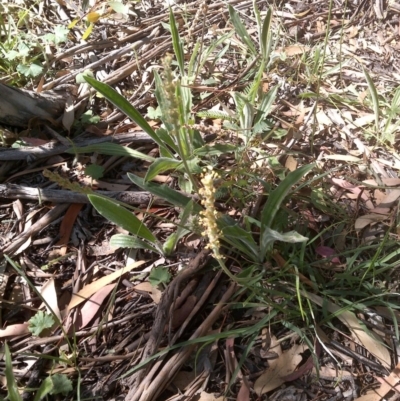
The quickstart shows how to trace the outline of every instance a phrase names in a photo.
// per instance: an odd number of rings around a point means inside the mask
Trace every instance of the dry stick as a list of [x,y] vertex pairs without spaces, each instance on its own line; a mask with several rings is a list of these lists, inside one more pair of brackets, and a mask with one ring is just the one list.
[[80,140],[76,140],[73,145],[66,145],[51,143],[46,144],[41,146],[16,149],[10,149],[0,150],[0,161],[28,160],[32,158],[36,159],[45,158],[63,153],[75,146],[76,148],[108,142],[111,142],[120,144],[129,142],[137,144],[142,144],[155,143],[149,135],[142,131],[137,131],[133,133],[125,133],[116,135]]
[[5,254],[11,256],[32,236],[36,235],[39,231],[46,227],[66,211],[69,205],[64,203],[56,206],[31,226],[28,230],[23,232],[14,239],[12,243],[5,247],[0,251],[0,258]]
[[[159,374],[158,376],[155,371],[150,372],[150,377],[151,383],[147,382],[147,378],[143,380],[137,388],[132,388],[129,392],[124,401],[152,401],[156,399],[159,394],[176,374],[185,362],[190,358],[198,344],[193,344],[182,348],[174,355],[170,358],[164,367],[163,371],[168,372],[168,376]],[[190,338],[190,340],[196,339],[203,336],[207,333],[218,318],[225,307],[227,302],[235,292],[236,288],[236,283],[232,283],[223,296],[220,301],[209,315]]]
[[[190,314],[186,318],[179,329],[175,334],[169,344],[171,346],[176,343],[178,339],[183,333],[187,326],[191,320],[199,311],[206,301],[208,300],[211,293],[215,288],[222,274],[222,270],[217,272],[217,273],[207,287],[207,288],[203,293],[200,299],[196,302],[194,307]],[[161,375],[164,373],[158,370],[162,364],[167,357],[167,354],[158,359],[152,368],[150,373],[146,377],[146,381],[151,381],[152,372],[156,372],[157,375]],[[173,318],[172,312],[170,320]],[[168,373],[165,374],[168,375]]]
[[[88,204],[90,203],[87,197],[87,194],[75,192],[67,190],[57,190],[26,187],[12,184],[0,184],[0,198],[11,199],[25,199],[43,202],[64,203],[79,203]],[[148,192],[142,191],[93,191],[94,194],[98,194],[110,197],[119,201],[133,206],[146,205],[151,203],[156,206],[170,206],[172,205],[163,199],[154,196]]]
[[[146,360],[155,354],[160,344],[173,302],[177,299],[180,286],[186,280],[188,280],[203,268],[209,259],[210,251],[204,248],[195,258],[190,261],[188,266],[185,270],[181,271],[167,287],[163,294],[160,302],[158,305],[153,325],[142,356],[142,361]],[[147,366],[132,376],[129,381],[132,382],[140,383],[151,366]]]

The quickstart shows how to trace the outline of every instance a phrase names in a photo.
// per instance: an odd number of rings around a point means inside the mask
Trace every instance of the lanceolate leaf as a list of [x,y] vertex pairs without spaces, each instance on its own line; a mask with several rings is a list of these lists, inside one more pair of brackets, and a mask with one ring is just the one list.
[[278,86],[273,87],[268,93],[264,95],[259,106],[259,109],[254,120],[254,125],[261,121],[265,119],[270,112],[272,108],[273,103],[275,100],[277,94],[278,88]]
[[147,172],[145,179],[145,181],[150,181],[159,174],[166,171],[170,170],[174,170],[182,164],[182,162],[178,160],[162,157],[160,157],[155,160],[150,166]]
[[372,101],[375,118],[375,122],[377,133],[379,129],[379,121],[380,115],[379,100],[377,91],[372,79],[371,78],[367,71],[363,67],[363,71],[367,81],[368,87]]
[[109,101],[140,126],[159,146],[163,147],[164,145],[160,140],[154,131],[147,122],[142,116],[129,102],[129,101],[119,94],[112,88],[108,85],[98,81],[86,75],[84,78],[91,86],[105,97]]
[[247,47],[251,54],[257,54],[257,51],[251,38],[249,34],[244,25],[240,19],[238,14],[234,8],[230,5],[228,5],[228,7],[230,18],[237,34],[242,40],[243,42]]
[[[160,185],[149,182],[145,182],[142,178],[134,175],[128,172],[128,178],[135,184],[141,188],[169,202],[173,205],[184,208],[192,199],[173,189],[165,185]],[[194,202],[193,209],[193,213],[197,214],[204,209],[198,204]]]
[[169,13],[169,19],[171,30],[172,39],[174,51],[180,70],[182,77],[184,74],[184,54],[183,49],[182,42],[180,38],[172,8],[170,8]]
[[261,235],[260,246],[262,254],[262,259],[264,259],[265,255],[268,250],[268,246],[270,238],[270,232],[264,229],[265,227],[272,228],[274,219],[282,203],[294,185],[298,183],[304,175],[311,171],[314,166],[314,164],[303,166],[296,170],[288,174],[286,178],[282,181],[276,189],[271,192],[262,212],[261,219]]
[[272,17],[272,9],[273,8],[269,7],[262,26],[260,42],[262,55],[266,63],[268,63],[271,51],[272,45],[271,25]]
[[159,250],[153,247],[146,242],[136,237],[130,235],[122,234],[116,234],[111,237],[110,242],[110,247],[121,248],[146,249],[159,254]]
[[101,215],[132,234],[144,239],[154,244],[157,244],[157,239],[149,229],[132,213],[114,201],[97,195],[92,194],[88,196],[90,202]]

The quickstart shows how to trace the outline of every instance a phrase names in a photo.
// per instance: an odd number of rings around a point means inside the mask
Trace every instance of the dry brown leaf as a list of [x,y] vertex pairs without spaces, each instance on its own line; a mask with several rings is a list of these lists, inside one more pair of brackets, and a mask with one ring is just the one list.
[[236,401],[249,401],[250,399],[250,389],[248,384],[246,380],[243,380],[239,391],[237,397]]
[[361,188],[343,179],[335,178],[331,178],[332,182],[336,185],[340,187],[349,191],[358,196],[360,195],[362,200],[364,200],[366,205],[369,208],[367,209],[371,209],[375,208],[367,193],[363,192]]
[[13,337],[23,335],[30,333],[28,329],[29,323],[25,323],[21,324],[16,324],[7,326],[5,329],[0,329],[0,338],[7,337]]
[[24,226],[23,228],[23,223],[22,219],[24,212],[24,207],[22,203],[18,198],[17,200],[12,203],[14,213],[19,221],[18,228],[18,233],[19,233],[23,232]]
[[199,398],[195,398],[195,400],[200,401],[226,401],[227,399],[227,398],[222,396],[218,397],[216,397],[214,396],[216,395],[202,391]]
[[265,370],[263,374],[257,379],[254,385],[254,389],[259,396],[275,389],[284,384],[284,377],[292,373],[296,368],[302,359],[301,353],[307,349],[307,345],[301,344],[295,345],[287,351],[283,352],[275,337],[272,337],[270,350],[278,353],[278,358],[269,361],[269,368]]
[[387,215],[377,214],[369,214],[360,217],[356,219],[355,224],[355,228],[356,230],[360,230],[364,228],[370,224],[385,220],[387,217]]
[[324,305],[329,312],[337,315],[337,318],[341,320],[350,330],[359,344],[363,345],[384,367],[390,369],[391,361],[389,350],[383,345],[383,343],[370,335],[366,332],[367,328],[362,326],[354,313],[347,311],[340,311],[342,309],[328,300],[324,300],[320,297],[312,293],[302,292],[304,296],[305,296],[320,306]]
[[143,282],[133,287],[134,290],[138,290],[148,292],[150,296],[156,304],[160,303],[162,292],[155,287],[150,284],[150,282]]
[[67,96],[67,98],[65,104],[65,108],[64,113],[62,119],[62,123],[63,125],[67,130],[69,132],[75,119],[74,104],[73,98],[71,96]]
[[[49,313],[53,313],[57,316],[60,321],[61,319],[61,314],[58,305],[58,299],[56,290],[55,286],[55,282],[53,278],[50,278],[42,287],[40,292],[47,304],[45,304],[46,308]],[[51,310],[46,306],[50,304]],[[40,309],[43,305],[43,304],[38,308]]]
[[62,248],[59,252],[59,256],[65,256],[67,249],[67,245],[69,241],[73,226],[78,215],[84,204],[78,204],[74,203],[76,204],[71,204],[65,214],[60,226],[59,232],[60,234],[60,239],[55,246],[62,246]]
[[105,286],[89,298],[82,308],[81,310],[82,320],[79,329],[85,328],[93,318],[99,309],[102,304],[104,300],[111,292],[115,287],[116,283],[110,284]]
[[77,293],[73,294],[70,302],[67,309],[69,311],[92,296],[94,294],[102,288],[123,275],[132,270],[146,263],[146,261],[138,261],[127,266],[111,274],[101,278],[84,287]]
[[[33,223],[33,218],[42,208],[31,211],[26,218],[26,219],[24,227],[24,232],[27,232],[31,227]],[[14,254],[17,255],[21,253],[25,250],[30,246],[32,239],[30,235],[27,240],[22,244]]]
[[276,52],[280,53],[284,53],[288,56],[290,57],[291,56],[302,54],[310,50],[311,49],[307,46],[301,45],[291,45],[284,48],[279,48],[275,50]]
[[289,171],[293,171],[297,169],[297,165],[298,165],[297,161],[293,156],[289,155],[286,160],[285,165],[285,167],[289,169]]
[[366,394],[354,400],[355,401],[379,401],[390,391],[397,385],[400,379],[399,374],[400,376],[400,363],[398,363],[394,370],[390,374],[390,375],[384,378],[377,378],[381,383],[380,387],[376,389],[372,389],[368,390]]
[[386,195],[378,205],[380,207],[391,207],[396,200],[400,197],[400,189],[392,189],[390,193]]

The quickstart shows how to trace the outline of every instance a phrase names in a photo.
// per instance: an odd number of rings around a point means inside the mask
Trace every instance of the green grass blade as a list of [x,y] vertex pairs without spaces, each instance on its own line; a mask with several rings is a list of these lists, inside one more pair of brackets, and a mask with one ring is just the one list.
[[169,10],[169,19],[171,31],[173,48],[179,67],[181,75],[183,76],[185,75],[184,66],[184,54],[182,42],[180,38],[178,29],[177,28],[175,18],[171,7]]
[[88,197],[90,202],[101,215],[117,225],[128,231],[132,234],[144,239],[157,246],[158,241],[151,231],[131,212],[121,206],[113,200],[98,196],[91,193]]
[[257,55],[257,51],[253,42],[247,30],[241,20],[236,10],[230,5],[228,5],[228,7],[230,18],[237,34],[242,40],[243,42],[247,47],[251,54],[256,55]]
[[375,124],[376,132],[379,132],[379,123],[380,115],[379,100],[377,91],[372,79],[364,67],[363,70],[365,77],[367,81],[368,87],[370,94],[372,102],[374,114],[375,116]]
[[5,348],[5,374],[7,381],[8,399],[11,401],[22,401],[22,398],[19,393],[18,390],[17,384],[14,376],[12,363],[11,354],[7,343],[6,341],[4,346]]
[[164,145],[160,140],[154,131],[147,122],[142,116],[129,102],[129,101],[119,94],[112,88],[108,85],[98,81],[86,75],[85,74],[84,78],[91,86],[105,97],[109,101],[142,128],[158,145],[163,147]]

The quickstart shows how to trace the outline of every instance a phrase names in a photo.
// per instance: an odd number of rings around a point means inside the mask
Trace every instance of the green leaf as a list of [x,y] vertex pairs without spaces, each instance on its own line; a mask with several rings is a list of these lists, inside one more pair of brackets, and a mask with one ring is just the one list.
[[91,193],[88,197],[90,202],[101,215],[117,225],[133,234],[145,239],[155,245],[159,243],[151,231],[132,213],[114,201]]
[[171,170],[174,170],[179,167],[182,163],[181,161],[174,159],[162,157],[158,157],[149,167],[145,178],[145,181],[150,181],[160,173]]
[[5,374],[7,381],[7,392],[8,390],[7,398],[11,401],[22,401],[22,398],[18,391],[18,389],[16,381],[14,376],[12,362],[11,355],[7,342],[5,342]]
[[149,277],[149,282],[150,282],[152,286],[156,287],[160,284],[166,284],[170,281],[171,277],[171,275],[166,267],[156,267],[151,270]]
[[17,71],[21,74],[27,77],[36,77],[43,73],[43,67],[34,63],[30,64],[31,65],[19,64],[17,67]]
[[150,162],[154,162],[156,159],[152,157],[130,148],[118,144],[110,143],[99,143],[101,144],[90,145],[82,147],[72,147],[65,152],[74,154],[89,153],[98,152],[96,153],[107,155],[132,157]]
[[261,260],[263,261],[268,250],[270,236],[270,232],[268,229],[272,228],[273,221],[282,203],[294,185],[296,185],[302,178],[305,175],[315,167],[314,163],[309,165],[305,165],[294,171],[289,173],[286,178],[282,181],[276,189],[271,192],[261,214],[261,239],[260,237]]
[[53,391],[50,393],[54,395],[58,394],[62,394],[65,396],[70,392],[73,390],[72,382],[71,381],[66,375],[62,374],[55,374],[51,376],[51,379],[53,383]]
[[372,102],[375,119],[375,127],[377,132],[379,132],[380,109],[379,104],[379,100],[377,91],[372,79],[371,78],[366,69],[363,66],[363,71],[366,78]]
[[61,43],[67,42],[69,31],[65,26],[61,25],[57,25],[54,29],[54,42],[56,46]]
[[44,330],[49,329],[53,326],[55,322],[53,316],[50,314],[45,313],[42,311],[38,311],[29,321],[29,326],[28,328],[31,333],[36,336],[39,336]]
[[254,115],[254,111],[252,105],[248,102],[246,101],[240,114],[240,126],[242,130],[242,134],[245,139],[245,145],[247,145],[251,139],[252,135],[252,130]]
[[254,119],[254,125],[255,125],[265,119],[270,113],[278,91],[278,86],[273,87],[268,93],[263,95],[260,105],[259,105],[257,113],[255,118]]
[[157,248],[153,247],[146,242],[138,238],[129,235],[121,234],[116,234],[111,237],[110,242],[110,246],[116,248],[126,248],[141,249],[145,249],[157,253],[161,253]]
[[54,386],[50,376],[43,380],[40,386],[40,387],[36,393],[34,400],[35,401],[39,401],[45,397],[46,395],[50,394],[53,389]]
[[225,242],[227,242],[235,248],[239,250],[244,253],[254,261],[258,261],[260,252],[259,248],[250,232],[245,230],[239,226],[237,222],[233,219],[226,215],[224,215],[218,219],[218,227],[222,232],[222,237]]
[[262,27],[260,41],[261,53],[266,63],[268,63],[269,60],[272,47],[271,23],[272,19],[272,13],[273,15],[272,7],[270,6],[267,11]]
[[180,221],[176,231],[167,238],[163,245],[163,250],[165,255],[167,256],[171,255],[175,248],[178,241],[184,236],[191,231],[184,227],[187,223],[193,211],[194,203],[192,199],[186,206],[182,212],[180,217]]
[[62,394],[65,396],[73,390],[72,382],[66,375],[60,374],[55,374],[44,379],[40,387],[35,396],[34,401],[39,401],[49,394],[55,395],[58,394]]
[[[144,190],[148,191],[154,195],[159,197],[165,200],[175,206],[184,208],[192,199],[173,189],[165,185],[160,185],[149,182],[145,182],[142,178],[134,175],[128,172],[128,178],[135,184]],[[204,209],[196,203],[195,203],[193,207],[193,211],[196,215]]]
[[158,105],[156,109],[150,106],[147,110],[147,116],[151,119],[156,120],[161,118],[162,116],[161,110]]
[[105,169],[104,167],[96,164],[92,164],[88,166],[87,165],[84,171],[86,175],[90,176],[91,177],[96,180],[97,180],[103,177]]
[[[164,144],[171,148],[175,153],[178,153],[178,148],[171,136],[167,130],[163,128],[159,128],[156,132],[160,139],[161,140],[162,140]],[[166,146],[164,149],[160,149],[160,154],[165,157],[173,158],[173,154],[169,151],[165,152],[167,148]]]
[[160,147],[164,147],[164,144],[160,140],[154,131],[147,122],[142,116],[129,102],[129,101],[119,94],[112,88],[108,85],[100,82],[88,76],[84,76],[84,78],[91,86],[105,97],[109,101],[140,126]]
[[237,34],[242,40],[245,45],[247,45],[248,50],[254,55],[257,55],[257,51],[253,42],[249,34],[244,25],[241,21],[238,14],[234,8],[230,5],[228,5],[228,7],[230,18]]
[[185,72],[184,71],[184,54],[182,42],[180,38],[178,29],[177,28],[175,18],[171,7],[170,6],[169,13],[169,19],[171,31],[173,48],[179,67],[181,75],[183,76]]
[[[275,241],[279,241],[287,243],[293,243],[304,242],[308,240],[308,238],[303,236],[297,232],[296,231],[292,231],[285,233],[282,234],[275,230],[271,229],[267,227],[264,227],[265,234],[266,240],[266,246],[268,246],[272,245]],[[254,221],[260,227],[261,223],[251,218],[249,218],[250,222]]]
[[129,14],[130,6],[129,4],[125,5],[121,2],[117,1],[110,1],[106,3],[117,13],[127,15]]

